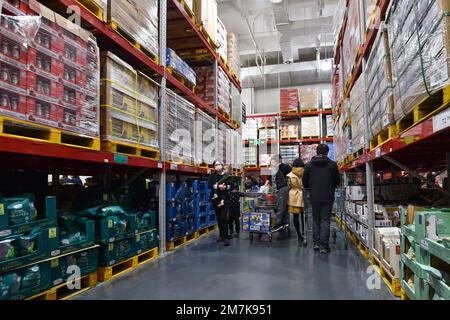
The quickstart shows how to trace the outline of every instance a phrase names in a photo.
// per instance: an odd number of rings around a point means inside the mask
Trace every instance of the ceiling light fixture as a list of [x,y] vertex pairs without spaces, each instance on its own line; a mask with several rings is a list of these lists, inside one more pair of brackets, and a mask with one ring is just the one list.
[[283,0],[270,0],[272,3],[277,4],[281,3]]

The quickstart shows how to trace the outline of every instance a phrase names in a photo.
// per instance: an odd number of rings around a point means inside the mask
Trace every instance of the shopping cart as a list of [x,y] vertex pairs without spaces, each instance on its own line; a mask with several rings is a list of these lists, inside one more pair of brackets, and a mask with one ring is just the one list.
[[263,235],[267,235],[271,243],[272,239],[272,230],[271,232],[272,220],[274,219],[276,207],[276,196],[272,193],[246,192],[242,193],[243,199],[242,229],[244,231],[249,232],[249,238],[252,242],[254,238],[254,234]]

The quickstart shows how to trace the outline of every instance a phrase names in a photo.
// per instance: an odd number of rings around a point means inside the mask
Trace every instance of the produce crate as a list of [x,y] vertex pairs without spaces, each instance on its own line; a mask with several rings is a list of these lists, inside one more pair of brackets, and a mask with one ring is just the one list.
[[38,263],[12,271],[0,274],[0,300],[23,300],[41,293],[44,292],[50,288],[52,283],[50,261],[47,261]]
[[156,228],[156,217],[157,219],[156,211],[152,210],[150,210],[146,212],[139,212],[131,211],[128,213],[136,215],[137,221],[137,232],[140,233],[146,231],[151,230]]
[[136,252],[138,255],[145,252],[157,247],[159,242],[158,230],[154,229],[153,230],[147,231],[136,235]]
[[110,267],[115,265],[136,255],[136,236],[134,236],[127,238],[115,241],[108,244],[102,244],[99,250],[99,255],[98,260],[99,266],[104,267]]
[[[60,226],[62,227],[57,228],[57,236],[59,240],[60,246],[55,252],[52,256],[57,255],[63,255],[91,247],[95,244],[96,240],[95,231],[95,224],[94,220],[87,219],[81,218],[75,216],[67,219],[74,221],[69,224],[67,224],[63,227],[65,221],[63,216],[60,220]],[[72,242],[71,239],[78,232],[84,236],[84,239]]]
[[[10,215],[10,211],[9,206],[16,202],[14,198],[0,198],[0,239],[14,235],[28,233],[34,228],[39,226],[43,228],[51,228],[56,227],[57,222],[56,199],[55,197],[47,197],[45,200],[45,212],[40,214],[38,212],[34,221],[32,217],[30,221],[26,215],[22,216],[21,215],[27,212],[23,208],[16,213],[19,215],[14,218]],[[22,200],[32,205],[31,210],[35,210],[34,207],[27,198],[16,198],[23,204]],[[17,223],[13,223],[12,219],[17,219]]]

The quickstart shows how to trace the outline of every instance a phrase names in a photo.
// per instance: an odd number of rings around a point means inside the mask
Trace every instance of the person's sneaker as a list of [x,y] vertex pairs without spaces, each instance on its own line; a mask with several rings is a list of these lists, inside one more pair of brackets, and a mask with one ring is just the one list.
[[274,226],[271,231],[272,233],[276,233],[281,231],[285,229],[286,227],[283,225],[279,225],[281,226]]
[[329,251],[331,251],[329,247],[327,246],[328,247],[323,247],[320,249],[320,253],[323,254],[327,254],[331,252]]
[[320,246],[318,244],[314,244],[313,249],[315,251],[319,251],[320,250]]
[[224,246],[230,246],[230,241],[226,238],[222,241],[224,241]]

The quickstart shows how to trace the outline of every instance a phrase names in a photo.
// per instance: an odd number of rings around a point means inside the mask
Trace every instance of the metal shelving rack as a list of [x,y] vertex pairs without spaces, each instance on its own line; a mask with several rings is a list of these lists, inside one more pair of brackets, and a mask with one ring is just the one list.
[[[367,247],[372,253],[373,247],[373,230],[375,222],[374,211],[375,198],[374,193],[374,177],[377,173],[399,171],[405,171],[409,176],[419,179],[424,183],[428,181],[417,172],[424,172],[435,171],[439,173],[450,172],[450,88],[443,89],[443,105],[418,122],[376,148],[371,149],[370,142],[368,102],[366,97],[364,105],[365,137],[365,149],[362,155],[345,163],[341,164],[341,170],[344,174],[344,185],[349,186],[349,173],[365,172],[367,191],[368,217],[367,225],[368,229],[368,240]],[[379,9],[370,26],[365,25],[365,19],[361,19],[361,30],[367,30],[359,35],[362,40],[361,53],[354,62],[355,67],[344,91],[344,97],[337,109],[336,120],[340,117],[343,102],[349,95],[353,86],[358,78],[366,69],[366,59],[369,55],[378,32],[376,23],[384,20],[389,9],[390,0],[380,0],[378,4]],[[339,49],[341,45],[347,17],[346,12],[335,50],[336,61],[338,61],[340,53]],[[428,182],[430,186],[437,188],[443,196],[441,203],[450,200],[450,190],[446,190]],[[364,6],[361,4],[361,16],[364,16]]]
[[[186,11],[179,0],[159,0],[160,60],[158,64],[135,47],[75,0],[54,0],[43,3],[64,16],[68,16],[67,7],[78,7],[81,20],[82,27],[92,31],[97,38],[101,51],[110,51],[137,69],[141,70],[154,79],[159,79],[161,91],[160,111],[164,111],[166,107],[166,89],[170,88],[180,94],[197,108],[205,112],[234,130],[240,130],[229,120],[220,114],[217,109],[209,105],[172,75],[166,72],[165,63],[165,54],[168,40],[166,35],[168,26],[168,11],[176,16],[177,23],[181,23],[184,33],[183,38],[178,39],[178,43],[196,43],[198,47],[209,53],[207,59],[216,65],[222,67],[232,83],[242,92],[241,84],[228,68],[219,58],[217,53]],[[16,168],[34,170],[47,170],[54,173],[103,174],[109,176],[113,173],[126,173],[129,178],[126,183],[130,183],[140,176],[150,173],[159,175],[160,186],[165,186],[166,175],[204,176],[210,173],[210,169],[194,166],[165,162],[164,145],[160,140],[161,155],[160,161],[130,155],[122,156],[111,153],[71,147],[28,139],[0,136],[0,162],[3,168]],[[159,226],[166,226],[165,209],[165,187],[159,187],[159,211],[164,214],[159,215]],[[160,253],[164,254],[166,246],[165,228],[160,228]],[[165,128],[162,116],[164,112],[159,112],[160,118],[160,139],[164,137]]]

